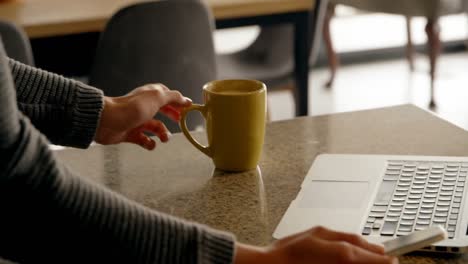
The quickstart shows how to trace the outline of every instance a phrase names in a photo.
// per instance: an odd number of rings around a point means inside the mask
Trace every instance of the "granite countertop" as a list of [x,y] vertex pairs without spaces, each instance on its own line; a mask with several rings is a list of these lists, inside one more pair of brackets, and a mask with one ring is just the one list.
[[[410,105],[314,117],[304,117],[268,124],[262,158],[258,169],[242,173],[226,173],[216,170],[210,160],[191,145],[182,134],[175,134],[167,144],[158,144],[156,151],[146,151],[137,146],[126,144],[111,146],[94,146],[87,150],[68,149],[55,152],[57,156],[79,175],[91,179],[151,208],[190,220],[195,221],[234,233],[240,241],[257,245],[265,245],[273,241],[272,234],[287,208],[298,192],[302,181],[316,156],[321,153],[398,154],[468,156],[468,132],[438,118],[430,113]],[[468,256],[452,257],[433,255],[429,257],[419,254],[402,257],[399,263],[468,263]],[[205,137],[201,131],[194,134],[201,140]]]

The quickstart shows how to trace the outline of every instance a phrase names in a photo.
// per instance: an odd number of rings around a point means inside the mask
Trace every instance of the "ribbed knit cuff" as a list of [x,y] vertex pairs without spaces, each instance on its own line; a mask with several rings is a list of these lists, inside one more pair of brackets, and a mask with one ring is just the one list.
[[93,140],[96,132],[102,110],[104,106],[103,98],[103,94],[101,90],[88,86],[80,82],[76,82],[75,106],[73,110],[73,118],[70,139],[74,146],[83,148],[87,148]]
[[235,239],[233,235],[228,233],[217,230],[211,229],[205,229],[201,234],[201,238],[198,255],[199,259],[197,263],[222,264],[232,263],[234,259]]

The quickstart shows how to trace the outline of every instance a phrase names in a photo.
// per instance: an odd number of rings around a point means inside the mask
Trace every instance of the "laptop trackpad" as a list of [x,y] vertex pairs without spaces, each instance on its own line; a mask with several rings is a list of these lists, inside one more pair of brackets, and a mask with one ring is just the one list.
[[313,181],[304,186],[306,189],[304,195],[299,202],[298,206],[301,208],[319,208],[342,209],[360,208],[363,204],[368,194],[369,182],[350,182],[328,181]]

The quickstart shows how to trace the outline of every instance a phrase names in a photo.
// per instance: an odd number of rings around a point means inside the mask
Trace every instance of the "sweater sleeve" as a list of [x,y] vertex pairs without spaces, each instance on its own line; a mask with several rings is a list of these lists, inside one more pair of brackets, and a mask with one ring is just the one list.
[[5,167],[0,166],[0,207],[3,213],[0,222],[0,256],[21,263],[208,263],[231,263],[233,258],[234,242],[232,235],[201,225],[178,219],[149,209],[105,188],[74,175],[58,162],[48,147],[46,139],[23,117],[20,123],[21,128],[20,135],[14,144],[6,149],[2,149],[2,160],[6,160]]
[[151,210],[101,186],[73,174],[60,163],[49,149],[47,140],[16,107],[13,83],[9,77],[4,78],[6,66],[2,57],[0,48],[0,152],[0,257],[22,263],[216,263],[232,263],[234,251],[234,239],[232,235]]
[[86,85],[80,82],[55,74],[32,67],[10,59],[8,61],[11,71],[17,92],[17,96],[18,108],[30,119],[34,126],[40,130],[53,144],[85,148],[91,143],[94,138],[95,132],[103,105],[103,95],[101,90]]

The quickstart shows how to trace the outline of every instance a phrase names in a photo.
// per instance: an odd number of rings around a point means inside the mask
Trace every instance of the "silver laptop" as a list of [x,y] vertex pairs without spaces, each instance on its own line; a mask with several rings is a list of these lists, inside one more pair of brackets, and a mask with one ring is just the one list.
[[290,205],[272,236],[278,239],[309,228],[319,225],[342,231],[360,234],[372,243],[381,243],[387,240],[435,225],[442,225],[448,232],[450,238],[423,249],[430,251],[461,253],[468,251],[468,204],[465,200],[468,172],[468,157],[402,156],[376,155],[322,154],[316,158],[301,186],[301,190]]

